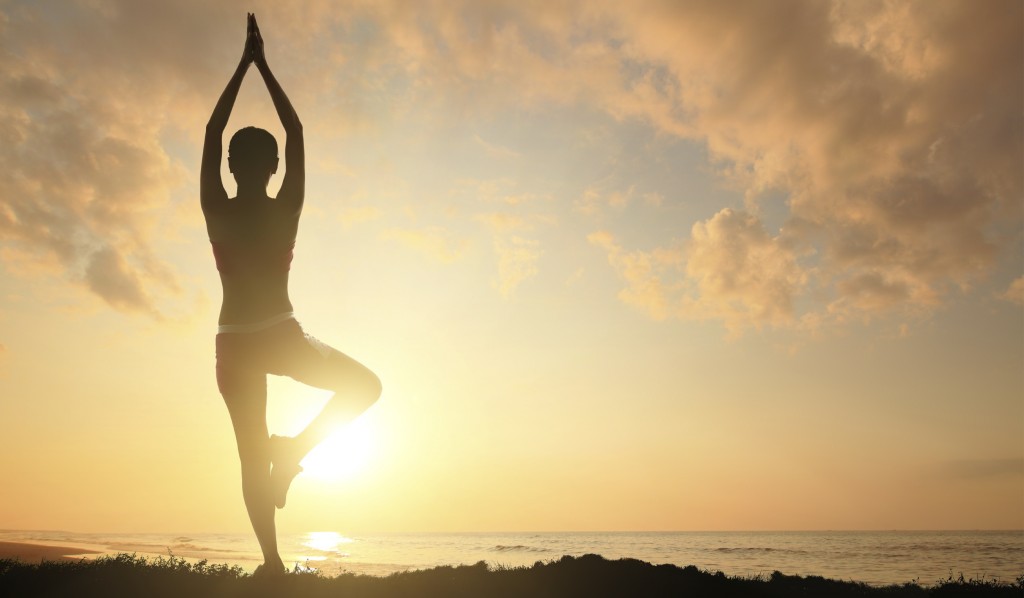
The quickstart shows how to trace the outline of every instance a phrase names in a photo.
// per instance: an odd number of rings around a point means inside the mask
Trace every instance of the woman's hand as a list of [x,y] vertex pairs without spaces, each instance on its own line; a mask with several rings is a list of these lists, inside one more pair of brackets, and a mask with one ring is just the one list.
[[247,13],[247,28],[246,39],[242,56],[240,62],[240,66],[247,66],[253,63],[253,54],[252,45],[253,33],[255,25],[254,16],[252,13]]
[[264,51],[264,45],[254,13],[249,13],[249,26],[247,40],[247,48],[250,53],[252,61],[259,67],[266,67],[266,61]]

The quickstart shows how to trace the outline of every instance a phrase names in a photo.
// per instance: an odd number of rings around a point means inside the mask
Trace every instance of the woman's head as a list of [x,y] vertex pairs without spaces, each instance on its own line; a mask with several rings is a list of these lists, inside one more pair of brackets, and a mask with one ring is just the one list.
[[228,152],[229,169],[234,175],[237,182],[243,179],[255,179],[265,185],[269,182],[270,176],[276,172],[278,165],[278,146],[275,138],[266,130],[250,126],[241,129],[234,134],[229,143]]

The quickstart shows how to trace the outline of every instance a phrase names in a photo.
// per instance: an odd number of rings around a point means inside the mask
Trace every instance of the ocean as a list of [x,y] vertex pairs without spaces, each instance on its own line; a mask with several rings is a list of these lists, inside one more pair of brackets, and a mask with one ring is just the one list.
[[[568,555],[599,554],[609,559],[632,558],[658,564],[692,565],[731,576],[770,575],[774,570],[790,575],[815,575],[834,579],[858,581],[875,586],[911,582],[928,585],[962,574],[966,578],[1012,581],[1024,574],[1024,530],[1009,531],[674,532],[402,533],[374,534],[349,534],[327,531],[279,535],[280,551],[288,566],[315,568],[330,576],[343,572],[377,575],[444,565],[472,564],[483,560],[494,566],[526,566]],[[263,560],[252,534],[117,534],[0,530],[0,541],[22,542],[89,548],[105,554],[128,553],[168,556],[238,565],[250,571]]]

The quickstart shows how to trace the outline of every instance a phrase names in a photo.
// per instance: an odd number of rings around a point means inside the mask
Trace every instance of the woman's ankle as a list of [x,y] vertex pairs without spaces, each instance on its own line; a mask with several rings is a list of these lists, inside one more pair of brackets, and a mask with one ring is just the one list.
[[270,449],[271,463],[278,464],[296,465],[304,458],[307,451],[303,450],[301,442],[298,437],[287,437],[271,435]]

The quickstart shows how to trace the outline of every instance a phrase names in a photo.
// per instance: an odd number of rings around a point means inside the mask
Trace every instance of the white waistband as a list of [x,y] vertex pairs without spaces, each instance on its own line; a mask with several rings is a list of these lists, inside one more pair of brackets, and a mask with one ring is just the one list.
[[290,311],[279,314],[258,322],[247,324],[222,324],[218,326],[218,333],[251,333],[258,332],[290,319],[294,319],[294,312]]

